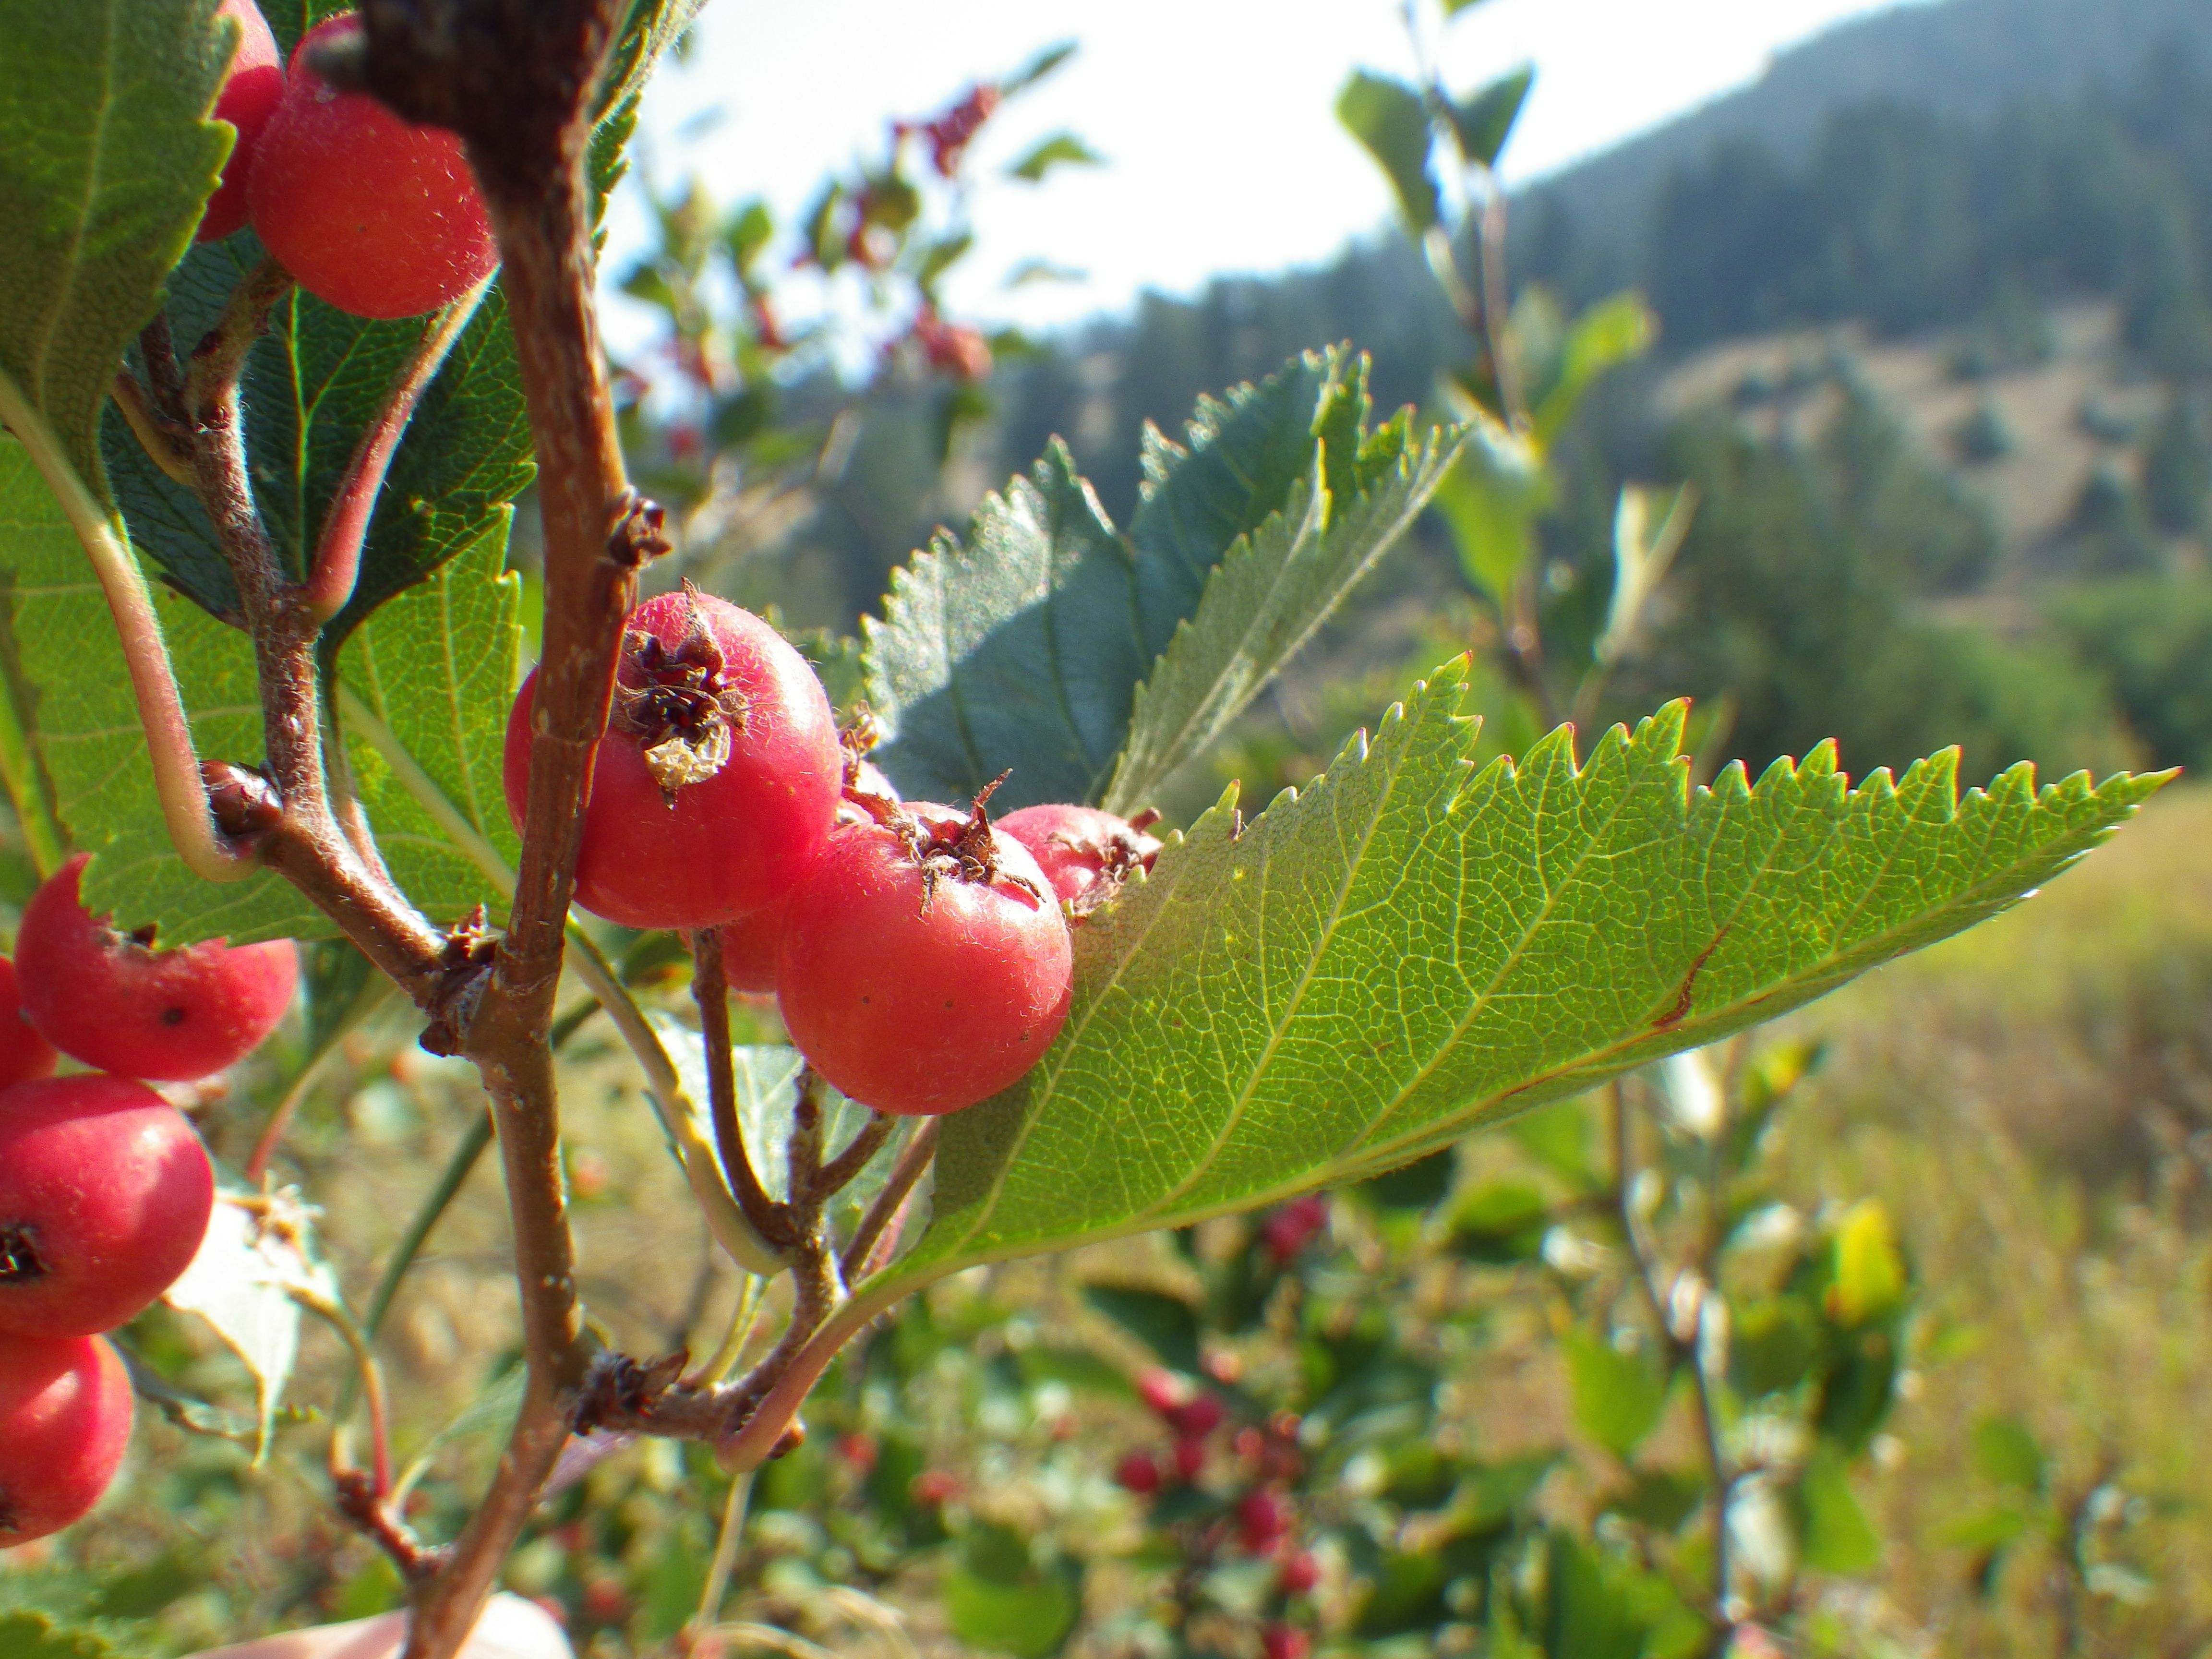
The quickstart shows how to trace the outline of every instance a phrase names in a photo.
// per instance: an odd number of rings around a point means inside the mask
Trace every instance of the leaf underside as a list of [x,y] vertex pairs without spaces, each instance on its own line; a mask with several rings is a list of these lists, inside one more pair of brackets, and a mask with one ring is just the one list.
[[1685,704],[1604,736],[1578,769],[1568,730],[1477,773],[1469,760],[1477,723],[1457,715],[1464,664],[1453,665],[1351,744],[1310,791],[1285,793],[1243,831],[1231,798],[1203,816],[1143,881],[1079,932],[1075,1006],[1056,1045],[1022,1085],[947,1121],[939,1157],[935,1224],[882,1284],[893,1291],[967,1265],[1169,1226],[1382,1171],[1491,1121],[1781,1014],[1872,967],[2002,911],[2106,838],[2164,779],[2070,777],[2039,791],[2027,765],[1960,798],[1953,750],[1850,789],[1826,745],[1748,784],[1740,767],[1694,790],[1680,747]]

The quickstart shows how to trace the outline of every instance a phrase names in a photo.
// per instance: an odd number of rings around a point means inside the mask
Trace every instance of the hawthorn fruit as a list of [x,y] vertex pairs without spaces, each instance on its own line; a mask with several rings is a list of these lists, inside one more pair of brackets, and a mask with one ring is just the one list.
[[289,1007],[297,981],[297,952],[289,939],[233,948],[216,939],[173,951],[156,951],[147,933],[120,934],[87,912],[78,896],[85,855],[77,855],[41,886],[24,911],[15,963],[25,1013],[38,1032],[63,1052],[88,1065],[129,1077],[169,1081],[193,1081],[222,1070],[253,1050]]
[[360,30],[358,15],[349,12],[327,20],[306,33],[294,54],[282,99],[263,130],[246,185],[251,222],[268,250],[306,290],[353,316],[386,319],[423,314],[454,300],[494,270],[498,255],[486,210],[457,136],[447,129],[410,125],[367,94],[341,92],[307,66],[312,48]]
[[0,956],[0,1090],[18,1083],[52,1075],[59,1058],[55,1048],[30,1022],[22,1007],[15,966],[9,959]]
[[128,1445],[133,1405],[128,1374],[112,1346],[98,1337],[51,1340],[12,1336],[0,1340],[0,1550],[14,1547],[67,1528],[89,1512],[111,1483]]
[[281,56],[267,21],[252,0],[222,0],[216,16],[235,19],[240,28],[239,43],[212,112],[213,118],[231,124],[236,135],[216,188],[206,206],[195,238],[201,242],[229,237],[248,220],[247,185],[261,134],[283,94],[285,81]]
[[1021,844],[994,829],[980,798],[968,816],[933,804],[883,805],[881,819],[837,826],[790,902],[781,942],[776,988],[791,1041],[828,1079],[852,1098],[883,1112],[933,1115],[965,1108],[1014,1083],[1037,1061],[1057,1034],[1070,1006],[1073,966],[1068,930],[1041,870]]
[[1163,843],[1144,828],[1154,820],[1147,814],[1137,823],[1097,808],[1066,804],[1045,804],[1019,809],[998,820],[999,830],[1027,847],[1060,899],[1079,920],[1110,901],[1134,869],[1151,870]]
[[82,1073],[17,1085],[0,1092],[0,1350],[18,1337],[62,1338],[89,1335],[117,1328],[143,1310],[189,1267],[206,1233],[215,1195],[213,1166],[188,1120],[142,1083],[103,1074]]
[[[767,623],[727,601],[687,588],[645,601],[628,618],[611,721],[597,751],[576,874],[575,902],[610,921],[640,929],[687,929],[721,924],[783,902],[823,843],[836,810],[844,765],[833,711],[810,666]],[[519,830],[526,818],[536,672],[517,695],[506,730],[503,779],[508,810]]]

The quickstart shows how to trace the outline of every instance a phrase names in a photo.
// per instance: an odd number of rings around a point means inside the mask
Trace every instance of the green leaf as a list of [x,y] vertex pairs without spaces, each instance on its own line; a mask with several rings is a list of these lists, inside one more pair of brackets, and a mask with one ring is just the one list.
[[1146,803],[1177,767],[1205,750],[1305,643],[1355,584],[1413,524],[1451,465],[1458,447],[1458,432],[1432,432],[1425,442],[1413,443],[1407,410],[1359,444],[1351,467],[1338,466],[1357,429],[1324,433],[1317,469],[1324,483],[1294,492],[1285,511],[1231,548],[1207,584],[1198,608],[1137,695],[1127,744],[1106,794],[1107,808],[1127,814]]
[[1440,215],[1437,190],[1429,168],[1431,134],[1427,109],[1420,94],[1413,88],[1392,78],[1358,70],[1352,74],[1339,94],[1335,111],[1340,122],[1367,150],[1389,179],[1407,225],[1416,238],[1437,223]]
[[229,149],[229,131],[206,118],[234,48],[236,25],[215,21],[216,0],[89,0],[82,5],[0,0],[0,370],[52,429],[70,465],[97,500],[107,495],[99,455],[99,421],[125,344],[154,314],[163,277],[185,249]]
[[1538,1259],[1550,1224],[1550,1206],[1542,1191],[1528,1182],[1507,1179],[1479,1187],[1455,1206],[1450,1216],[1449,1242],[1452,1251],[1474,1261],[1498,1266]]
[[1506,604],[1535,552],[1534,520],[1550,502],[1553,489],[1540,454],[1528,439],[1510,430],[1485,412],[1475,411],[1461,462],[1441,480],[1434,493],[1435,506],[1451,532],[1463,572],[1475,588],[1502,606]]
[[1849,789],[1826,744],[1796,765],[1778,761],[1753,788],[1737,767],[1693,789],[1680,750],[1683,706],[1605,735],[1579,769],[1564,728],[1514,763],[1470,764],[1476,724],[1457,715],[1463,665],[1454,665],[1346,746],[1323,780],[1243,826],[1229,795],[1162,853],[1154,872],[1078,930],[1074,1006],[1056,1044],[1020,1085],[945,1121],[929,1232],[884,1281],[884,1294],[965,1266],[1192,1222],[1390,1169],[1487,1123],[1775,1017],[1882,963],[2000,913],[2100,842],[2165,780],[2075,776],[2039,791],[2024,766],[1960,799],[1950,753]]
[[2041,1492],[2047,1475],[2046,1456],[2030,1430],[2014,1418],[1991,1416],[1977,1422],[1972,1436],[1975,1466],[1990,1481],[2031,1493]]
[[[891,736],[873,757],[908,795],[948,800],[969,795],[1009,766],[1014,775],[996,799],[1008,807],[1042,801],[1098,799],[1130,733],[1139,683],[1154,675],[1146,705],[1158,713],[1147,753],[1180,752],[1174,733],[1195,740],[1249,697],[1320,618],[1306,607],[1333,605],[1346,581],[1382,550],[1370,537],[1398,527],[1386,505],[1425,462],[1401,456],[1402,425],[1366,434],[1365,362],[1340,349],[1304,355],[1260,385],[1201,401],[1180,446],[1147,429],[1142,496],[1125,537],[1111,524],[1061,445],[978,511],[964,543],[945,535],[894,575],[883,619],[865,623],[869,700]],[[1268,606],[1273,634],[1239,635],[1227,588],[1189,638],[1179,630],[1207,605],[1211,578],[1233,564],[1237,592]],[[1173,675],[1154,664],[1173,647]],[[1426,458],[1444,441],[1431,437],[1419,453]]]
[[521,578],[503,569],[509,509],[503,508],[471,547],[380,609],[349,641],[337,664],[338,715],[355,784],[386,861],[410,900],[434,919],[450,923],[482,902],[495,918],[504,917],[520,848],[505,805],[501,774],[504,728],[519,677]]
[[1794,1508],[1798,1526],[1801,1558],[1804,1565],[1816,1571],[1841,1575],[1864,1573],[1878,1565],[1881,1558],[1881,1540],[1851,1489],[1846,1462],[1830,1447],[1816,1445],[1796,1485]]
[[111,1637],[111,1632],[96,1624],[56,1620],[38,1611],[0,1612],[0,1652],[10,1659],[128,1659],[148,1650],[135,1644],[120,1647]]
[[1846,1212],[1832,1235],[1832,1276],[1826,1297],[1826,1313],[1839,1325],[1853,1328],[1883,1318],[1900,1304],[1907,1290],[1907,1272],[1886,1209],[1878,1199],[1863,1200]]
[[1186,1301],[1164,1293],[1136,1288],[1093,1284],[1085,1287],[1085,1297],[1091,1306],[1152,1348],[1170,1367],[1193,1376],[1199,1374],[1201,1358],[1198,1314]]
[[[84,899],[95,914],[112,909],[125,929],[157,921],[164,945],[180,945],[227,934],[235,944],[287,936],[327,937],[335,930],[288,883],[270,873],[218,885],[193,876],[171,848],[145,762],[146,746],[119,640],[84,551],[21,444],[0,437],[0,563],[8,583],[5,611],[22,727],[30,734],[57,817],[76,848],[97,854],[86,876]],[[198,750],[204,758],[257,761],[264,750],[251,644],[182,597],[156,586],[154,599]]]
[[1067,1570],[1036,1572],[1014,1583],[1002,1583],[965,1566],[946,1574],[941,1591],[943,1609],[952,1634],[965,1644],[988,1651],[1010,1653],[1020,1659],[1045,1659],[1059,1651],[1073,1632],[1081,1610],[1079,1578]]
[[1053,135],[1036,144],[1018,161],[1006,169],[1008,176],[1031,183],[1040,182],[1052,167],[1060,165],[1095,166],[1103,164],[1105,159],[1074,134],[1063,132]]
[[1492,167],[1506,143],[1533,82],[1534,67],[1524,66],[1484,86],[1465,100],[1455,100],[1448,106],[1462,156],[1470,162]]
[[1569,1370],[1576,1423],[1592,1439],[1626,1462],[1657,1426],[1665,1409],[1671,1380],[1667,1370],[1641,1351],[1624,1351],[1599,1335],[1575,1328],[1564,1334],[1562,1345]]
[[998,83],[998,88],[1002,97],[1011,97],[1030,88],[1054,72],[1071,58],[1078,50],[1078,43],[1072,40],[1054,43],[1041,50],[1020,68]]
[[[495,289],[477,302],[423,394],[392,459],[370,522],[354,597],[325,629],[321,647],[326,657],[385,599],[416,582],[507,519],[507,504],[532,477],[531,436],[502,304]],[[250,353],[240,392],[258,507],[281,558],[295,575],[308,568],[333,496],[363,432],[376,418],[398,373],[440,319],[370,320],[349,316],[311,295],[295,292],[276,309],[269,330]],[[103,447],[135,543],[177,586],[218,616],[236,612],[235,586],[212,527],[192,493],[155,468],[118,415],[109,414]],[[201,337],[219,315],[232,288],[261,256],[250,233],[195,249],[173,276],[166,313],[181,350]]]
[[1539,444],[1548,449],[1572,416],[1588,390],[1605,372],[1642,356],[1657,337],[1658,321],[1638,294],[1625,293],[1594,305],[1577,317],[1567,333],[1554,377],[1538,401],[1533,421]]
[[1553,1659],[1642,1659],[1650,1627],[1635,1591],[1633,1570],[1583,1544],[1562,1527],[1548,1531],[1543,1651]]

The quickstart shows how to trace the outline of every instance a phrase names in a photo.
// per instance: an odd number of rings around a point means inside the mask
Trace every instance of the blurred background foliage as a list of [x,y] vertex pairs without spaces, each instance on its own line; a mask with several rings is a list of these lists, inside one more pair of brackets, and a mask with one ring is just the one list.
[[[581,1651],[1202,1656],[1472,1653],[1588,1659],[1712,1652],[1723,1616],[1738,1654],[2192,1656],[2212,1647],[2212,1496],[2197,1442],[2212,1336],[2212,797],[2184,785],[2048,896],[1730,1048],[1678,1060],[1352,1191],[1184,1234],[963,1274],[883,1322],[831,1374],[799,1449],[736,1489],[697,1449],[651,1443],[576,1462],[509,1578],[560,1612]],[[609,279],[665,319],[661,343],[620,368],[634,467],[678,520],[678,552],[656,570],[775,611],[852,701],[851,637],[897,563],[1060,436],[1117,522],[1139,499],[1140,436],[1297,350],[1348,338],[1372,356],[1376,398],[1482,422],[1437,507],[1239,728],[1159,803],[1177,823],[1237,776],[1259,797],[1304,781],[1413,678],[1466,651],[1493,753],[1691,695],[1700,775],[1838,741],[1855,775],[1957,742],[1970,781],[2025,757],[2052,773],[2212,759],[2212,12],[2133,0],[2078,55],[2046,52],[2057,0],[1950,0],[1893,13],[1792,54],[1767,82],[1506,201],[1488,173],[1526,80],[1455,88],[1356,76],[1337,114],[1394,182],[1402,221],[1322,268],[1227,280],[1040,339],[977,329],[939,307],[977,191],[1030,190],[1097,158],[1071,133],[982,178],[966,147],[1006,97],[1051,98],[1051,53],[901,124],[790,226],[721,179],[653,186],[658,245]],[[502,1223],[472,1076],[414,1051],[407,1022],[332,969],[321,1004],[197,1109],[217,1154],[242,1165],[276,1101],[301,1101],[276,1170],[314,1196],[343,1284],[374,1285],[433,1167],[462,1180],[380,1330],[419,1525],[447,1533],[494,1453],[514,1351]],[[0,1603],[93,1617],[124,1651],[161,1653],[397,1604],[391,1572],[328,1509],[317,1408],[293,1407],[263,1468],[204,1403],[252,1401],[243,1367],[189,1318],[157,1310],[130,1340],[181,1395],[148,1419],[119,1498],[64,1539],[0,1559]],[[570,1175],[592,1314],[631,1352],[714,1351],[755,1314],[708,1242],[606,1028],[587,1018],[568,1038]],[[785,325],[776,284],[796,260],[847,286],[864,335]],[[682,1006],[680,954],[613,938],[641,994]],[[334,1401],[348,1370],[337,1338],[310,1328],[295,1402]],[[1,897],[29,890],[19,850],[0,857]]]

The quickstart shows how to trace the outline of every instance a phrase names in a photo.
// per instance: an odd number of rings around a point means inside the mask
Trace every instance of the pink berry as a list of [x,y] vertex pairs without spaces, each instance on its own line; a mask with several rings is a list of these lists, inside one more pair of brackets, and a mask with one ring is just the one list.
[[207,1153],[188,1120],[142,1084],[106,1074],[79,1074],[20,1084],[0,1093],[0,1348],[15,1336],[62,1338],[94,1334],[119,1326],[151,1304],[189,1266],[204,1237],[214,1200],[214,1176]]
[[222,0],[216,16],[234,18],[240,26],[240,41],[212,112],[214,118],[231,124],[236,135],[218,184],[204,212],[195,239],[205,242],[227,237],[240,228],[247,220],[247,183],[263,130],[283,97],[285,82],[281,57],[267,21],[252,0]]
[[410,125],[367,94],[340,92],[307,65],[311,49],[360,30],[358,15],[348,12],[321,22],[301,40],[283,95],[262,131],[246,187],[251,222],[265,246],[305,289],[342,311],[363,318],[400,318],[428,313],[458,297],[492,271],[499,258],[487,213],[458,136],[445,129]]
[[[576,876],[576,899],[586,910],[629,927],[684,929],[721,924],[783,902],[822,847],[836,809],[844,768],[834,715],[820,684],[804,659],[763,620],[725,600],[687,589],[646,600],[628,618],[613,710],[596,756]],[[507,728],[503,778],[509,811],[519,828],[526,818],[537,672],[518,694]]]
[[1118,1485],[1138,1496],[1149,1496],[1158,1492],[1162,1485],[1162,1475],[1158,1464],[1152,1455],[1141,1451],[1131,1451],[1121,1459],[1116,1468],[1115,1478]]
[[112,1345],[97,1336],[54,1340],[14,1335],[0,1340],[0,1551],[60,1531],[87,1515],[111,1484],[127,1447],[134,1406],[127,1372]]
[[260,1043],[289,1008],[297,981],[297,951],[289,939],[233,948],[216,939],[173,951],[155,950],[147,934],[120,934],[87,912],[78,896],[85,856],[79,854],[42,885],[26,908],[18,936],[15,967],[25,1012],[40,1034],[64,1053],[91,1066],[125,1076],[169,1081],[196,1081],[237,1062]]
[[58,1061],[56,1049],[30,1023],[21,1005],[15,968],[8,958],[0,957],[0,1088],[51,1075]]
[[1151,870],[1163,843],[1130,822],[1098,809],[1073,805],[1048,804],[1019,809],[999,821],[1000,830],[1023,843],[1034,856],[1059,896],[1079,918],[1111,899],[1133,870]]
[[1073,957],[1067,927],[1035,863],[1018,843],[994,831],[981,805],[967,816],[927,803],[907,803],[899,824],[845,824],[835,829],[793,899],[784,927],[778,974],[778,1000],[793,1044],[848,1097],[884,1112],[932,1115],[963,1109],[1017,1082],[1045,1053],[1065,1020],[1072,994]]

